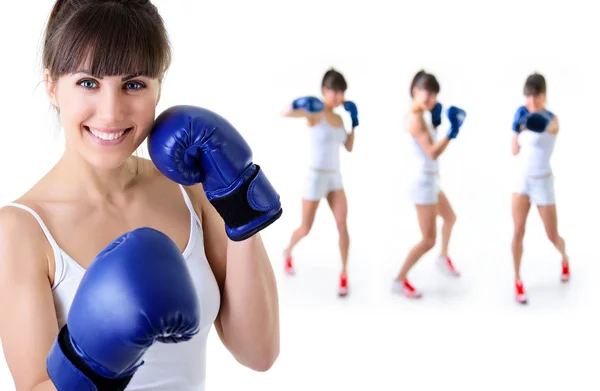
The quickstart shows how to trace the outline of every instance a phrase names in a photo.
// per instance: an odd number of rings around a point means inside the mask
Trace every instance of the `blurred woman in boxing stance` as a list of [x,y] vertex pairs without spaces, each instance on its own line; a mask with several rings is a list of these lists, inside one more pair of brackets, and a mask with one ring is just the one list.
[[[347,226],[347,201],[342,181],[340,166],[340,149],[342,145],[348,152],[352,151],[354,143],[354,128],[359,125],[357,107],[353,102],[345,100],[345,92],[347,88],[347,83],[343,75],[334,69],[330,69],[325,74],[322,80],[322,99],[309,96],[297,98],[283,113],[284,117],[304,117],[307,122],[311,145],[311,151],[302,199],[302,219],[300,227],[293,232],[288,247],[284,250],[285,270],[288,274],[294,274],[292,259],[292,251],[298,242],[308,234],[312,227],[318,206],[322,198],[326,199],[333,213],[339,234],[339,245],[342,261],[342,269],[338,294],[345,297],[348,293],[347,266],[350,239]],[[352,128],[349,133],[344,129],[343,120],[338,114],[334,113],[334,109],[342,104],[352,118]]]
[[422,238],[409,252],[392,288],[393,292],[402,294],[409,298],[420,298],[421,294],[408,280],[407,275],[410,270],[424,254],[433,248],[436,242],[436,216],[441,216],[443,220],[441,253],[438,259],[439,266],[446,272],[453,276],[459,276],[459,272],[455,268],[448,254],[448,246],[453,227],[456,220],[456,216],[446,196],[439,186],[439,164],[437,160],[457,135],[466,115],[465,111],[454,107],[449,107],[446,113],[450,124],[450,128],[446,135],[438,139],[437,128],[442,123],[442,105],[437,102],[437,95],[440,90],[440,86],[435,76],[422,70],[414,76],[410,88],[412,103],[406,117],[405,125],[411,137],[410,145],[415,163],[411,166],[410,193],[411,200],[415,205]]
[[562,256],[562,266],[561,281],[566,282],[570,279],[569,260],[565,248],[565,242],[558,232],[557,215],[554,190],[554,178],[550,163],[551,156],[554,148],[559,128],[558,118],[545,108],[546,96],[546,82],[544,77],[535,72],[526,79],[523,92],[525,97],[525,105],[519,107],[514,115],[513,125],[512,152],[517,160],[517,169],[515,185],[512,200],[512,213],[514,225],[512,248],[515,276],[515,294],[517,302],[526,304],[527,298],[520,275],[520,268],[523,251],[523,242],[527,217],[532,203],[536,204],[548,237]]

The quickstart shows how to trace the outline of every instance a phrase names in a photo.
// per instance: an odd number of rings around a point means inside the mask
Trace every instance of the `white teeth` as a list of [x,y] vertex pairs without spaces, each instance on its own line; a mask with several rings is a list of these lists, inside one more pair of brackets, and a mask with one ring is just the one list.
[[110,141],[110,140],[114,140],[121,137],[125,132],[125,130],[115,133],[104,133],[99,131],[95,129],[90,128],[90,132],[96,137],[100,139]]

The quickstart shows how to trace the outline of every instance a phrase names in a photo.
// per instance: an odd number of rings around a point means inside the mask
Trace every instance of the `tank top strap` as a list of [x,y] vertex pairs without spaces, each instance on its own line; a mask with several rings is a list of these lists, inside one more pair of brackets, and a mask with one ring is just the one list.
[[54,283],[52,287],[53,289],[57,286],[61,279],[63,273],[64,267],[64,261],[62,257],[63,253],[61,249],[44,222],[38,213],[31,208],[25,205],[13,202],[6,204],[6,206],[10,206],[18,208],[26,211],[32,215],[38,223],[50,245],[51,245],[53,251],[55,264],[55,274]]
[[196,223],[200,225],[200,219],[195,210],[193,206],[193,204],[187,192],[183,186],[179,185],[181,191],[183,195],[185,203],[192,217]]

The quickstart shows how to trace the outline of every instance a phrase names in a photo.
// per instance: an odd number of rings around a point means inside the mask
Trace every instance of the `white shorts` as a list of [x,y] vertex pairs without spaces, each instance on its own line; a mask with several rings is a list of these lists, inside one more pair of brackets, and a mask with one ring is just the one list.
[[409,196],[412,202],[417,205],[434,205],[438,203],[438,197],[440,190],[439,175],[435,174],[422,173],[414,177],[409,184]]
[[551,205],[555,204],[554,181],[554,176],[552,175],[541,177],[532,177],[526,176],[518,177],[515,183],[514,193],[529,196],[530,202],[540,206],[547,205]]
[[305,178],[305,181],[303,193],[303,199],[307,200],[316,201],[327,196],[328,193],[338,190],[343,188],[342,178],[340,172],[325,172],[313,170],[309,170]]

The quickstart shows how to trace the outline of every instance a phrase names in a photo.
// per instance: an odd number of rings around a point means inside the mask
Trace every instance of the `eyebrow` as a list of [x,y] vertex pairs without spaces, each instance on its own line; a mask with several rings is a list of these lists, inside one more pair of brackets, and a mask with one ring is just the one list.
[[[82,69],[77,71],[76,70],[75,74],[80,73],[84,73],[97,78],[99,79],[103,79],[103,77],[92,75],[94,74],[90,71],[85,69]],[[124,82],[139,76],[142,74],[138,72],[124,77],[120,80]]]

